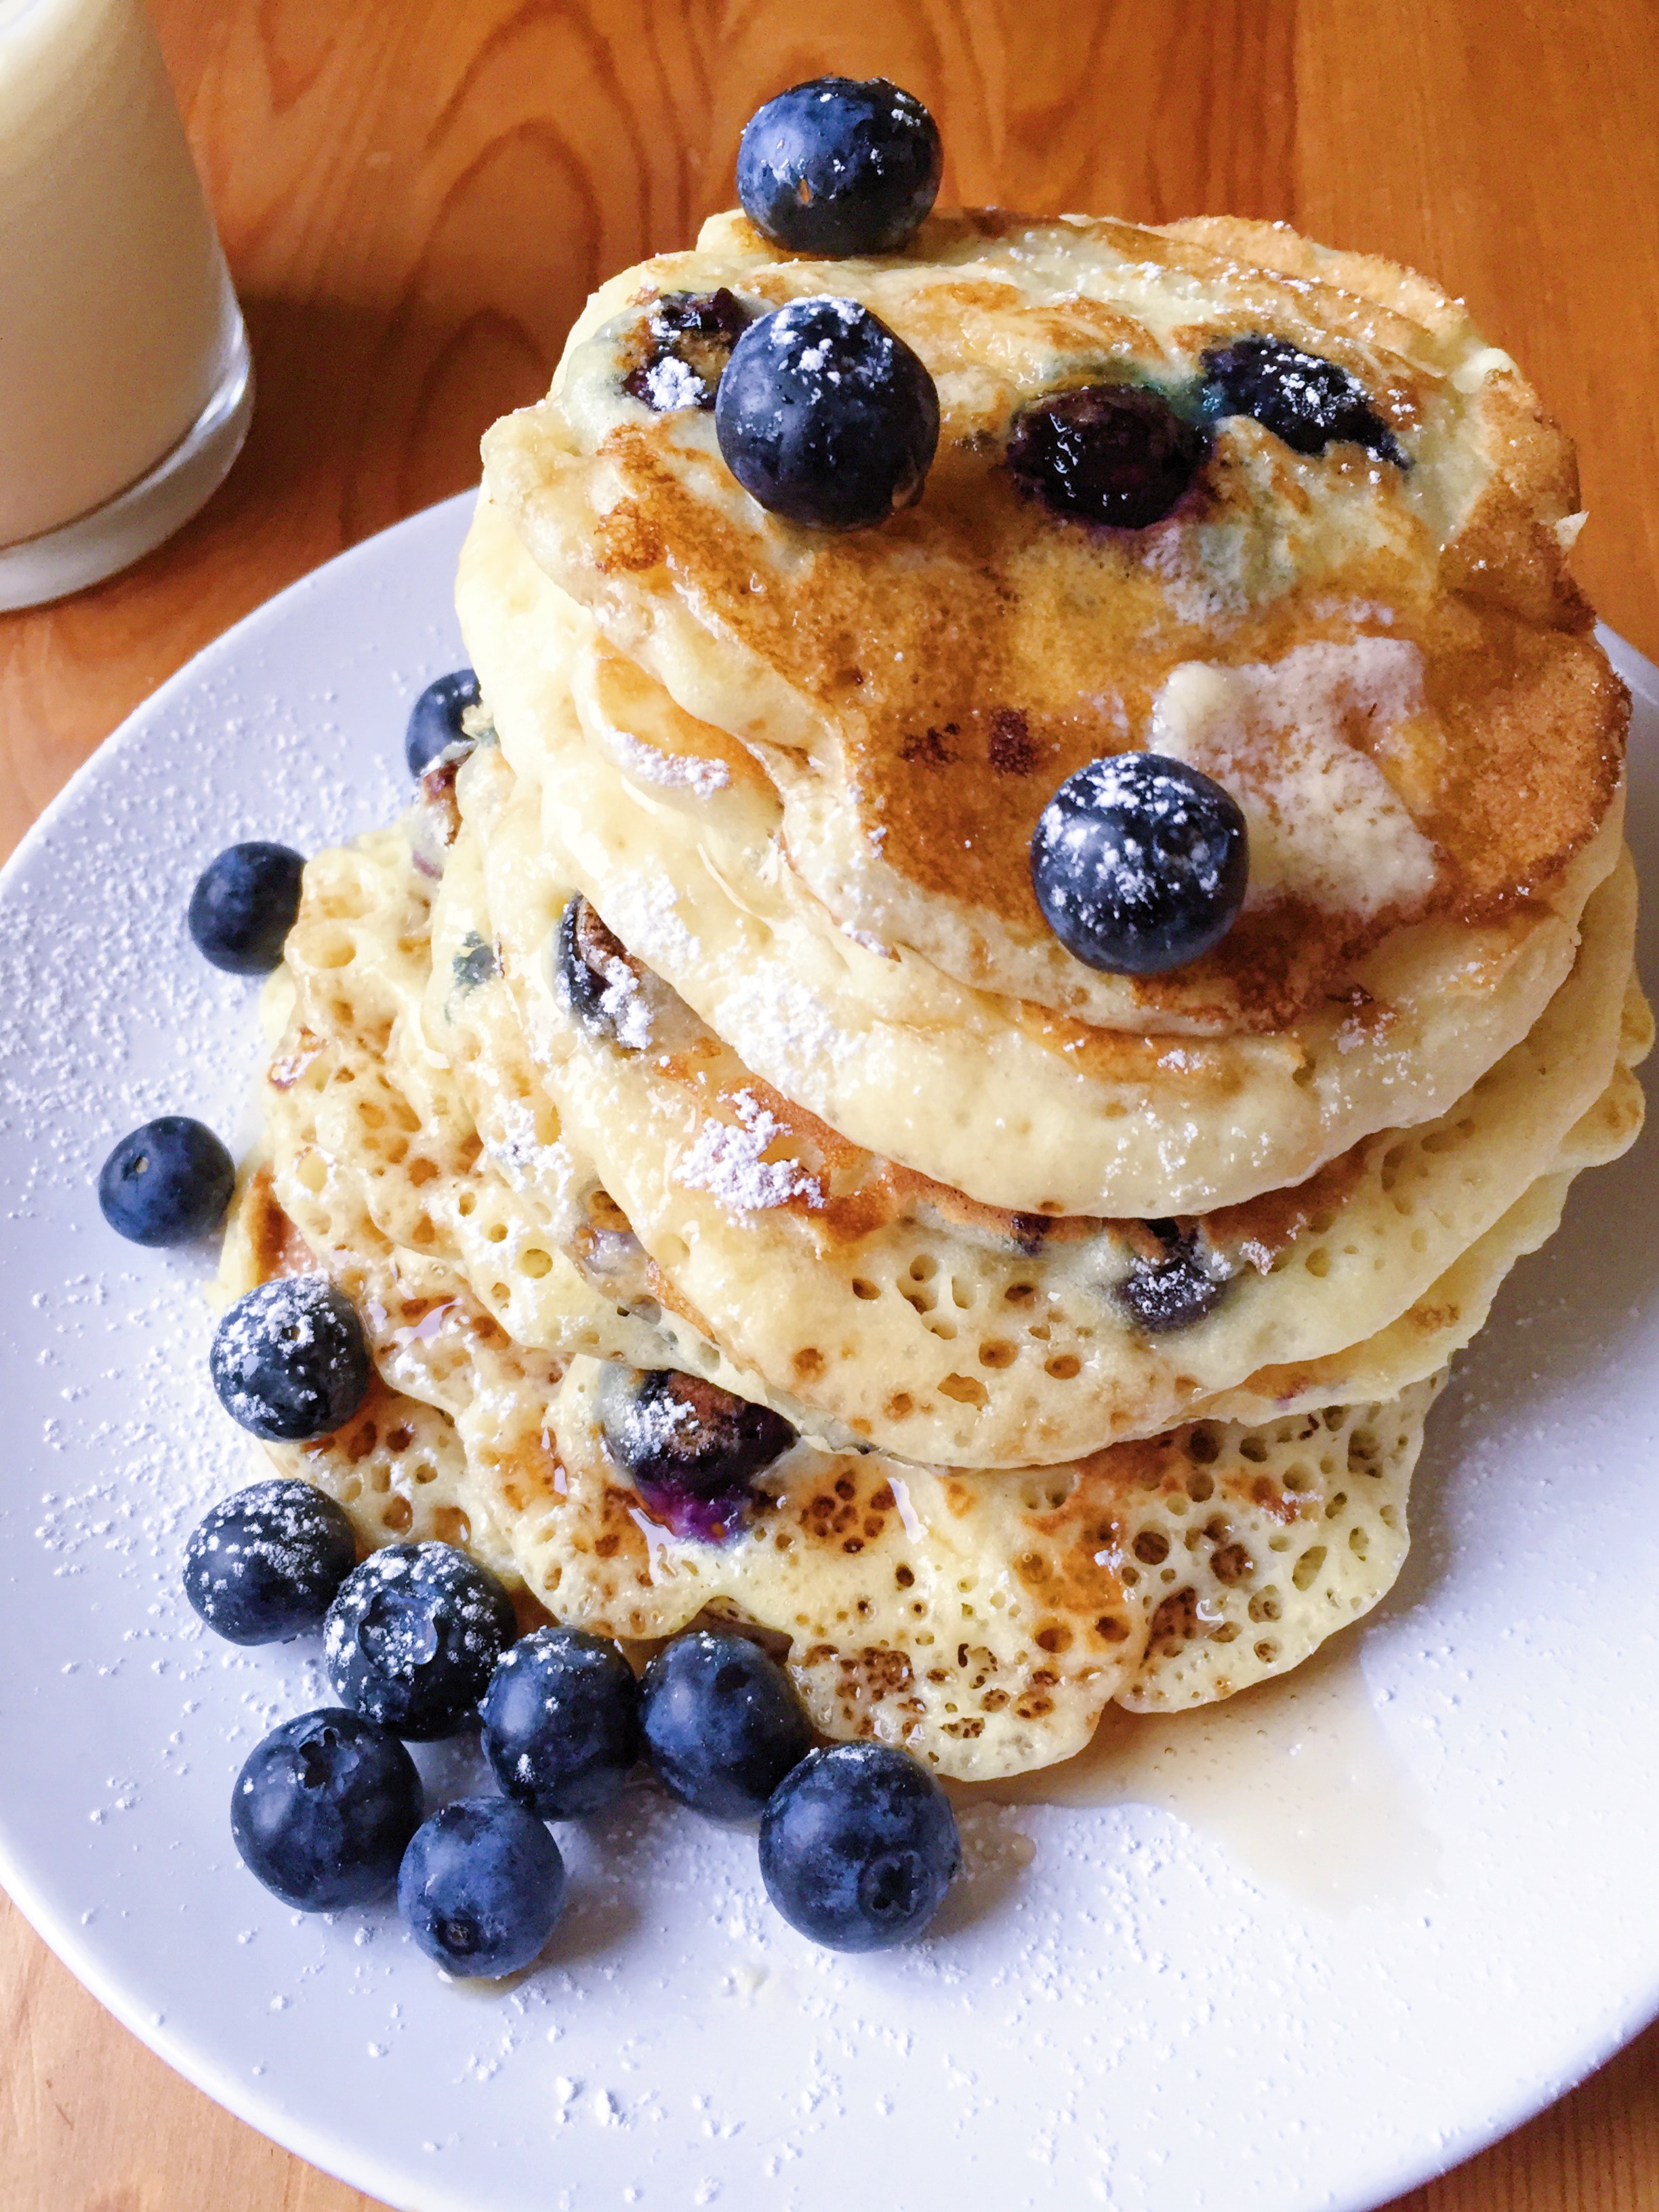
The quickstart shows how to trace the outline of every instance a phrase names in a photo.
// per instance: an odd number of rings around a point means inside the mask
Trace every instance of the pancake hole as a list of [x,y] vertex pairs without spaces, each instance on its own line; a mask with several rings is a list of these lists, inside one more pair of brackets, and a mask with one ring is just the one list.
[[1127,1640],[1129,1632],[1127,1625],[1120,1616],[1106,1615],[1096,1620],[1095,1627],[1097,1634],[1108,1643],[1120,1643]]
[[1073,1354],[1061,1354],[1053,1358],[1045,1363],[1045,1372],[1056,1380],[1068,1380],[1075,1378],[1080,1371],[1080,1363]]
[[1248,1611],[1250,1620],[1256,1625],[1277,1621],[1281,1616],[1281,1599],[1276,1586],[1268,1584],[1255,1592],[1250,1598]]
[[939,1386],[941,1395],[957,1402],[983,1409],[988,1402],[988,1394],[985,1385],[975,1378],[953,1373],[943,1378]]
[[1035,1640],[1040,1648],[1051,1655],[1060,1655],[1068,1650],[1073,1639],[1071,1629],[1062,1623],[1050,1623],[1041,1628],[1036,1633]]
[[1166,1559],[1170,1549],[1169,1540],[1158,1530],[1145,1530],[1135,1538],[1133,1548],[1135,1555],[1143,1564],[1152,1566],[1161,1565]]
[[1370,1540],[1369,1533],[1363,1525],[1357,1525],[1350,1529],[1348,1540],[1350,1548],[1362,1562],[1368,1558]]
[[1012,1365],[1017,1355],[1016,1346],[1005,1340],[990,1340],[981,1344],[978,1355],[981,1364],[994,1370],[1003,1370]]
[[1278,1659],[1279,1654],[1279,1646],[1270,1640],[1264,1639],[1257,1642],[1254,1648],[1255,1657],[1265,1663],[1271,1663]]
[[550,1255],[545,1249],[532,1247],[526,1249],[520,1257],[520,1265],[523,1273],[536,1279],[543,1279],[550,1273],[553,1265]]
[[878,1286],[863,1278],[854,1278],[851,1285],[854,1297],[866,1302],[878,1299],[880,1293]]
[[1328,1249],[1318,1245],[1308,1253],[1304,1261],[1304,1272],[1317,1279],[1322,1279],[1329,1274],[1330,1259]]
[[412,1504],[405,1496],[398,1495],[391,1498],[382,1516],[383,1526],[397,1534],[405,1533],[411,1526],[413,1516]]
[[1304,1552],[1297,1560],[1292,1570],[1292,1580],[1297,1590],[1304,1593],[1311,1587],[1323,1566],[1327,1557],[1326,1547],[1321,1545],[1312,1547]]
[[907,1589],[914,1586],[915,1579],[914,1571],[907,1565],[902,1564],[895,1570],[895,1579],[896,1586],[902,1589]]

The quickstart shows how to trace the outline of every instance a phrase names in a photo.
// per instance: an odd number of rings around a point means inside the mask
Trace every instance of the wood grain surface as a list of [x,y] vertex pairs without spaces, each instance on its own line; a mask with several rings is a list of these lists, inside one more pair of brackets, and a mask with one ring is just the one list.
[[[359,538],[473,480],[483,428],[544,388],[571,316],[599,278],[647,252],[689,242],[702,214],[728,203],[737,133],[759,98],[823,69],[893,76],[929,101],[946,138],[945,198],[1161,219],[1207,210],[1284,218],[1328,242],[1395,255],[1466,296],[1491,337],[1516,355],[1579,445],[1589,520],[1577,567],[1605,616],[1652,656],[1659,639],[1659,9],[1638,0],[155,0],[166,50],[249,319],[260,386],[252,440],[232,478],[194,525],[129,575],[48,611],[0,617],[0,851],[7,850],[77,764],[164,676],[271,592]],[[98,2008],[0,1899],[0,2204],[11,2212],[348,2212],[369,2202],[265,2143],[178,2079]],[[1659,2212],[1659,2029],[1522,2133],[1402,2203],[1423,2212]]]

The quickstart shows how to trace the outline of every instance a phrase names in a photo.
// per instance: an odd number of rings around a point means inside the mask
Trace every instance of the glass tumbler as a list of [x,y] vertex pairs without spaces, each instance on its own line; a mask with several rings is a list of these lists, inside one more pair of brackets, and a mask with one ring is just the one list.
[[252,405],[252,366],[245,330],[154,31],[139,0],[0,0],[0,610],[45,603],[117,572],[161,543],[200,508],[228,470],[246,435]]

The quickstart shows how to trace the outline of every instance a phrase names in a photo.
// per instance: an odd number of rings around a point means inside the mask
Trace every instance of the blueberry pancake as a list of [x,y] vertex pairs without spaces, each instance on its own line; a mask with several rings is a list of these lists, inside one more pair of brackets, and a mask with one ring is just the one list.
[[1566,568],[1578,504],[1571,453],[1513,364],[1424,279],[1264,224],[932,213],[938,135],[912,101],[896,167],[864,149],[821,206],[812,125],[757,136],[741,170],[749,209],[604,286],[575,327],[548,398],[495,427],[457,598],[472,663],[422,696],[408,737],[416,798],[404,821],[311,860],[268,1001],[262,1145],[240,1176],[222,1287],[351,1305],[373,1372],[349,1419],[270,1453],[341,1503],[362,1543],[454,1543],[571,1627],[631,1639],[733,1620],[773,1637],[817,1729],[902,1747],[944,1775],[994,1780],[1069,1756],[1109,1705],[1167,1711],[1227,1696],[1292,1665],[1378,1602],[1399,1574],[1425,1416],[1510,1269],[1554,1232],[1573,1176],[1633,1141],[1652,1024],[1632,972],[1636,886],[1621,841],[1626,702]]
[[[1155,1222],[999,1212],[860,1150],[763,1082],[607,929],[612,1010],[582,995],[587,963],[570,948],[573,901],[549,806],[534,803],[493,750],[471,763],[462,780],[463,812],[480,811],[483,883],[463,862],[440,888],[438,932],[489,937],[525,1036],[513,1079],[555,1101],[566,1142],[590,1160],[678,1305],[739,1361],[857,1437],[913,1457],[994,1468],[1065,1457],[1121,1437],[1154,1434],[1212,1402],[1262,1366],[1313,1360],[1359,1341],[1396,1319],[1555,1162],[1567,1135],[1614,1080],[1631,963],[1635,892],[1627,861],[1592,896],[1578,963],[1529,1034],[1442,1117],[1364,1141],[1303,1185],[1222,1212]],[[425,1031],[440,1041],[448,991],[441,980]],[[476,1108],[491,1072],[474,1063],[467,1081]]]
[[[687,714],[738,738],[764,768],[783,808],[787,862],[839,924],[920,951],[949,975],[1103,1027],[1223,1035],[1281,1030],[1351,982],[1356,962],[1408,930],[1423,959],[1523,909],[1534,929],[1571,928],[1589,884],[1576,866],[1616,803],[1626,707],[1566,572],[1562,539],[1577,501],[1571,452],[1507,357],[1486,344],[1459,307],[1389,264],[1323,252],[1271,225],[1136,226],[981,210],[932,218],[899,255],[829,262],[781,254],[742,216],[713,217],[693,252],[643,264],[604,287],[574,330],[550,398],[499,423],[485,440],[486,483],[537,561]],[[726,463],[710,410],[635,398],[626,368],[671,301],[725,295],[747,319],[825,293],[872,309],[927,367],[939,392],[939,448],[920,498],[874,531],[806,530],[748,497]],[[1146,744],[1249,758],[1253,823],[1278,845],[1273,871],[1221,945],[1170,975],[1106,976],[1071,956],[1044,921],[1030,883],[1030,841],[1049,794],[1088,761]],[[1170,446],[1158,514],[1068,499],[1061,415],[1082,394],[1155,414]],[[1257,713],[1260,673],[1314,646],[1325,651],[1281,717]],[[1287,424],[1287,407],[1323,374],[1334,402]]]
[[[1521,1036],[1572,965],[1577,927],[1514,915],[1475,931],[1405,930],[1353,966],[1342,987],[1282,1030],[1221,1036],[1097,1027],[1035,1003],[969,987],[906,946],[839,926],[793,872],[775,790],[744,747],[676,710],[665,691],[598,638],[593,623],[532,563],[501,510],[483,501],[463,556],[458,597],[471,650],[488,676],[496,730],[508,759],[549,793],[577,884],[635,951],[769,1083],[858,1144],[986,1203],[1025,1212],[1152,1215],[1236,1204],[1307,1176],[1373,1131],[1441,1114]],[[1571,914],[1617,854],[1618,804],[1571,871]]]

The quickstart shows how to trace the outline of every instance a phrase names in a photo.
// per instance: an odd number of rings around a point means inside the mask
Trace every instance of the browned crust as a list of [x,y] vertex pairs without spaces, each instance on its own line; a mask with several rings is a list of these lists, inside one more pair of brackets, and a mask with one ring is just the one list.
[[[1123,251],[1217,278],[1230,306],[1203,335],[1260,325],[1262,295],[1291,333],[1367,372],[1375,400],[1404,426],[1428,403],[1459,404],[1493,472],[1455,539],[1442,550],[1400,509],[1395,550],[1350,556],[1225,626],[1182,615],[1146,551],[1160,532],[1089,532],[1022,499],[1000,460],[1005,428],[948,419],[924,498],[879,530],[811,538],[771,518],[738,523],[719,513],[669,455],[673,417],[622,426],[604,441],[625,494],[595,526],[586,554],[600,598],[605,575],[664,570],[663,583],[695,596],[706,619],[810,698],[837,732],[849,804],[889,869],[919,891],[992,915],[1021,938],[1048,939],[1029,881],[1029,842],[1045,800],[1066,775],[1144,729],[1152,696],[1180,661],[1271,662],[1297,644],[1353,634],[1340,599],[1386,610],[1385,634],[1423,650],[1431,696],[1449,735],[1447,773],[1419,820],[1444,855],[1434,890],[1412,907],[1362,917],[1282,902],[1251,913],[1209,958],[1136,993],[1151,1017],[1168,1005],[1268,1032],[1301,1018],[1382,938],[1432,914],[1481,922],[1548,893],[1601,825],[1618,786],[1628,702],[1596,646],[1553,526],[1577,499],[1571,447],[1517,374],[1488,376],[1476,399],[1457,402],[1440,372],[1470,340],[1467,316],[1425,279],[1373,257],[1334,253],[1277,226],[1208,217],[1155,233],[1101,220],[1082,227]],[[937,370],[976,359],[975,323],[1010,318],[1008,290],[966,270],[930,288],[902,331]],[[1098,362],[1158,349],[1118,310],[1081,300],[1023,313],[1009,342]],[[919,261],[964,236],[1004,237],[1039,220],[1011,210],[975,210],[934,218],[913,250]],[[1247,500],[1224,441],[1206,477],[1176,514],[1221,516]],[[765,298],[799,287],[787,258],[757,264],[746,288]],[[757,591],[755,530],[778,541],[777,580]],[[1364,475],[1370,464],[1357,448],[1334,448],[1322,465]],[[1279,493],[1293,508],[1297,488],[1287,463]]]

